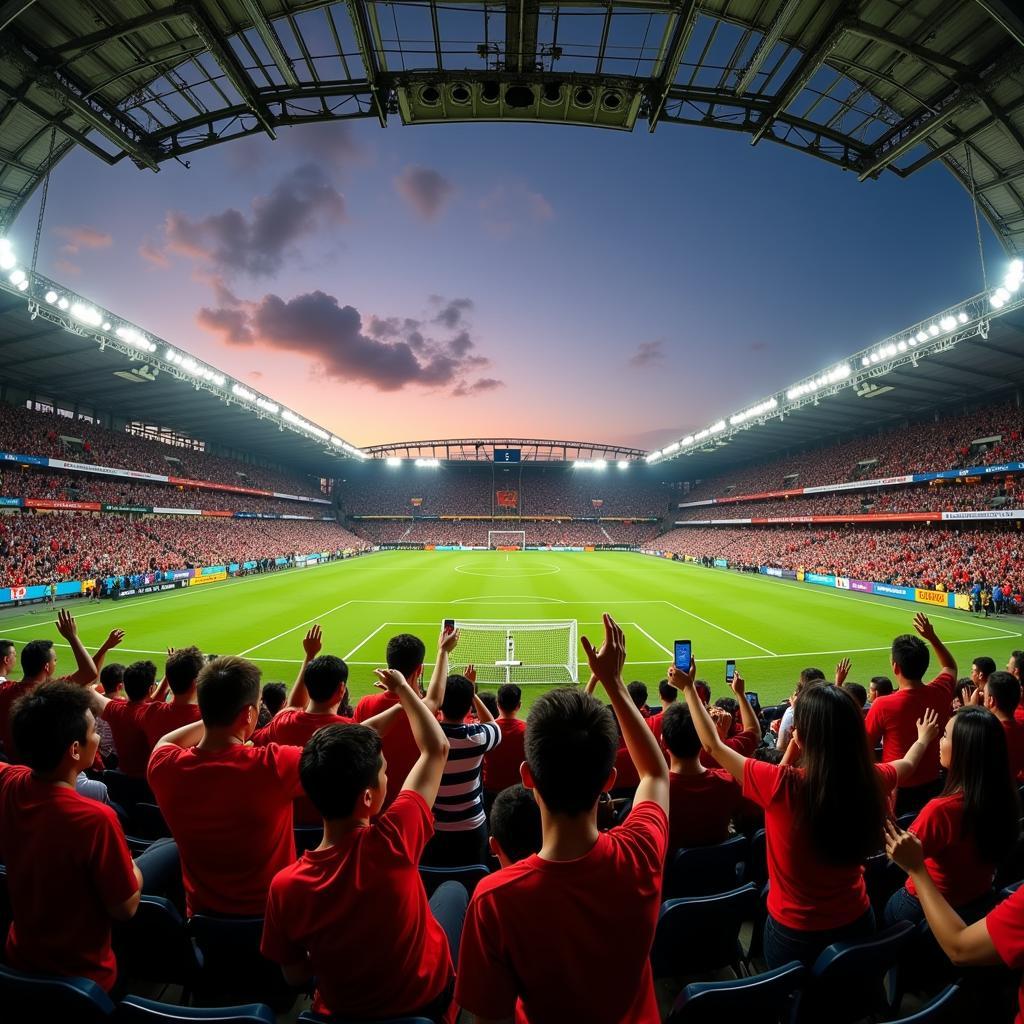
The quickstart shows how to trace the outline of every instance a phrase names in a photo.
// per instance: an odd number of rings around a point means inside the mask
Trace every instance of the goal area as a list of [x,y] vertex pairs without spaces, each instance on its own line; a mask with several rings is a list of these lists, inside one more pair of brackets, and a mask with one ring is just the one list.
[[525,550],[526,544],[525,530],[488,530],[488,550]]
[[455,620],[460,637],[452,662],[457,665],[473,664],[476,668],[478,684],[491,685],[514,683],[522,685],[545,684],[578,684],[577,647],[578,629],[576,620]]

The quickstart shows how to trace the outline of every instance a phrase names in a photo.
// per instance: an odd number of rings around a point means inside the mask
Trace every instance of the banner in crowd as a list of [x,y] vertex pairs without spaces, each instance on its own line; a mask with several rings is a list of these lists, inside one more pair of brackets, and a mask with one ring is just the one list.
[[[226,580],[228,575],[226,569],[222,568],[219,572],[212,573],[207,575],[195,576],[188,580],[188,586],[194,586],[208,584]],[[204,568],[203,573],[207,572]]]
[[514,508],[518,506],[518,492],[514,490],[502,490],[496,492],[496,499],[498,507],[509,508]]
[[1024,509],[989,509],[974,511],[928,511],[918,512],[799,516],[755,517],[744,519],[707,519],[676,521],[673,525],[677,527],[721,525],[776,525],[799,524],[821,525],[826,524],[898,522],[981,521],[999,520],[1004,521],[1024,519]]

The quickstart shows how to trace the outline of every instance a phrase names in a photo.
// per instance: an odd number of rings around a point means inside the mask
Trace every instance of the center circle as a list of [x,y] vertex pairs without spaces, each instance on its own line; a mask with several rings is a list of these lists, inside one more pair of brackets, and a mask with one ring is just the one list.
[[463,574],[475,576],[502,579],[512,579],[555,574],[562,572],[559,566],[552,566],[546,563],[540,563],[549,567],[545,568],[533,567],[533,569],[521,567],[495,571],[482,571],[466,567],[472,563],[462,563],[455,566],[455,571]]

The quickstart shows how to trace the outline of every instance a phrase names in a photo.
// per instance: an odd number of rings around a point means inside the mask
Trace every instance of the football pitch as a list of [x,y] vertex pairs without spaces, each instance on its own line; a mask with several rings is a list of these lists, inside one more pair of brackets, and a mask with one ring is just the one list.
[[[196,644],[206,653],[243,655],[259,663],[265,679],[291,682],[302,657],[301,639],[313,622],[323,626],[324,652],[340,655],[351,665],[350,689],[353,700],[372,690],[373,668],[383,665],[387,638],[398,632],[414,632],[426,642],[428,663],[433,661],[442,619],[508,620],[577,619],[580,633],[599,642],[602,612],[610,612],[623,627],[627,638],[627,678],[654,684],[665,675],[674,639],[691,639],[699,677],[708,680],[714,698],[725,695],[724,661],[734,658],[750,690],[757,691],[763,704],[788,697],[800,668],[816,665],[830,678],[836,661],[848,655],[854,664],[849,679],[866,685],[871,675],[891,673],[887,653],[893,636],[911,631],[914,613],[925,610],[958,661],[960,676],[969,674],[972,658],[988,654],[1002,668],[1010,651],[1021,646],[1023,620],[1014,615],[985,620],[964,612],[830,590],[806,584],[716,570],[625,552],[447,552],[393,551],[312,567],[119,601],[68,603],[87,647],[93,651],[114,627],[126,630],[125,642],[107,658],[123,662],[151,658],[162,668],[166,647]],[[58,644],[59,672],[68,668],[71,656],[53,625],[53,612],[40,606],[0,614],[0,635],[21,642],[46,637]],[[532,701],[545,687],[524,686],[524,704]],[[581,683],[588,677],[579,648]],[[464,666],[456,649],[453,670]]]

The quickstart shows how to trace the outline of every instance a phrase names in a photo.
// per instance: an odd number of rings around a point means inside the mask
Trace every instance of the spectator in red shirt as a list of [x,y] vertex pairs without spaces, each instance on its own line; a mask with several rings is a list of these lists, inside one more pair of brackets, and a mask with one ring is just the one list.
[[300,766],[303,789],[323,816],[324,836],[319,846],[276,874],[270,886],[262,942],[263,955],[281,965],[286,981],[295,986],[316,978],[315,1013],[350,1018],[415,1016],[443,1022],[453,1016],[454,967],[467,901],[466,889],[456,881],[443,883],[428,902],[417,864],[432,830],[430,807],[437,794],[449,749],[447,739],[430,709],[396,670],[377,670],[379,683],[400,702],[421,753],[392,804],[383,812],[387,768],[378,734],[363,726],[333,724],[318,730],[303,750]]
[[495,798],[489,817],[489,848],[503,868],[538,853],[543,845],[543,836],[540,812],[532,792],[520,783],[503,789]]
[[[745,757],[750,757],[759,746],[762,734],[759,721],[745,695],[745,684],[737,669],[734,681],[730,685],[738,700],[741,731],[733,733],[735,721],[731,712],[718,708],[710,708],[709,713],[713,718],[718,728],[719,735],[726,746]],[[700,752],[700,763],[709,768],[725,767],[717,762],[710,752],[705,749]]]
[[892,682],[888,677],[880,676],[871,677],[868,690],[869,704],[873,704],[879,697],[888,695],[894,692],[894,688]]
[[14,642],[10,640],[0,640],[0,684],[7,682],[17,663],[16,647]]
[[[925,853],[920,839],[911,832],[902,831],[887,822],[886,852],[890,859],[909,874],[932,934],[950,960],[957,966],[1005,965],[1016,972],[1024,966],[1024,887],[1020,888],[980,920],[968,925],[949,903],[933,880],[926,865]],[[1019,988],[1019,1009],[1015,1024],[1024,1024],[1024,977]]]
[[165,679],[172,696],[171,702],[156,700],[146,703],[140,711],[138,720],[148,747],[147,758],[152,749],[163,736],[184,725],[197,721],[200,716],[197,693],[197,685],[199,674],[206,662],[205,656],[196,646],[173,650],[168,656],[165,666]]
[[[567,688],[548,691],[533,704],[527,723],[524,784],[533,791],[542,815],[543,845],[541,851],[480,881],[467,914],[457,974],[456,1002],[480,1021],[523,1021],[585,1020],[594,1024],[660,1024],[649,958],[660,905],[662,868],[667,849],[668,770],[662,754],[622,681],[626,642],[621,629],[606,614],[604,642],[599,650],[581,638],[591,667],[610,697],[613,715],[584,691]],[[614,787],[615,717],[620,722],[628,749],[641,777],[634,805],[624,823],[606,832],[597,831],[598,796]],[[584,979],[586,984],[567,983],[567,979]]]
[[100,704],[102,717],[110,726],[118,759],[118,770],[124,774],[140,779],[145,777],[147,760],[151,749],[142,725],[142,718],[145,710],[157,691],[156,666],[152,661],[138,661],[125,667],[123,683],[127,700],[111,700],[102,694],[97,694],[96,699]]
[[[1011,653],[1005,670],[1015,677],[1022,687],[1022,692],[1024,692],[1024,651],[1016,650]],[[1014,716],[1018,723],[1024,724],[1024,700],[1018,706]]]
[[263,916],[269,884],[274,874],[295,860],[292,805],[299,792],[299,747],[270,744],[256,748],[247,742],[254,732],[260,695],[260,671],[256,665],[239,657],[222,657],[206,664],[199,676],[198,693],[201,721],[186,725],[161,738],[150,756],[147,778],[179,849],[188,915],[199,913]]
[[[866,720],[867,733],[872,747],[882,740],[882,762],[894,761],[903,757],[915,741],[917,721],[928,708],[938,715],[939,730],[943,730],[951,714],[957,675],[956,661],[939,639],[926,615],[919,613],[914,617],[914,626],[919,637],[907,634],[896,637],[891,648],[892,669],[897,682],[896,692],[873,703]],[[939,756],[937,745],[921,763],[916,772],[900,782],[895,809],[898,815],[920,810],[927,801],[938,794],[941,784],[939,777]],[[922,681],[931,660],[925,641],[933,648],[942,669],[928,685]]]
[[[111,700],[126,700],[123,687],[125,666],[118,662],[103,666],[99,673],[98,692]],[[109,723],[101,717],[97,717],[96,727],[101,736],[100,755],[106,768],[117,769],[117,756],[112,733]]]
[[627,691],[630,697],[636,705],[642,716],[646,719],[650,718],[651,712],[647,704],[648,696],[648,690],[646,685],[641,681],[633,681],[628,684]]
[[[1011,852],[1019,836],[1020,805],[1015,782],[1011,779],[1003,726],[988,710],[971,706],[952,716],[939,743],[941,764],[948,772],[942,795],[928,802],[910,827],[923,846],[927,871],[943,896],[965,920],[975,921],[989,910],[996,868]],[[924,917],[913,879],[890,898],[885,911],[886,926],[905,919],[917,925]],[[987,681],[991,685],[993,678],[1004,673],[992,673]]]
[[659,693],[662,703],[662,709],[648,718],[647,723],[660,744],[664,748],[662,737],[663,720],[668,708],[676,702],[678,697],[678,691],[669,683],[667,679],[663,679],[658,683]]
[[864,880],[864,859],[879,850],[889,795],[901,777],[911,775],[937,734],[935,713],[929,710],[918,726],[918,738],[902,760],[876,766],[866,738],[863,717],[853,698],[838,686],[820,685],[805,688],[796,704],[792,743],[801,757],[801,766],[773,765],[742,756],[726,745],[693,688],[693,666],[688,674],[672,667],[668,677],[684,694],[701,742],[743,787],[744,796],[764,808],[767,837],[769,888],[764,940],[765,959],[771,969],[794,960],[810,965],[830,943],[865,938],[874,932],[875,922]]
[[999,720],[1003,727],[1006,740],[1011,776],[1018,781],[1024,780],[1024,726],[1016,720],[1015,713],[1021,702],[1021,684],[1009,672],[995,671],[987,677],[983,694],[984,706]]
[[0,764],[0,858],[6,866],[13,920],[6,938],[6,962],[23,971],[87,977],[109,992],[117,980],[117,965],[111,945],[111,922],[131,919],[139,904],[142,875],[132,860],[114,809],[76,793],[78,775],[92,766],[99,744],[89,691],[60,681],[38,684],[17,702],[13,710],[11,727],[27,766]]
[[993,659],[987,656],[984,656],[973,659],[970,677],[977,691],[984,691],[985,683],[989,677],[996,669],[996,665]]
[[502,734],[501,743],[484,756],[483,784],[486,794],[492,797],[503,790],[520,783],[520,766],[525,759],[525,738],[526,724],[518,715],[521,705],[522,690],[518,685],[508,683],[500,686],[497,692],[498,715],[495,720]]

